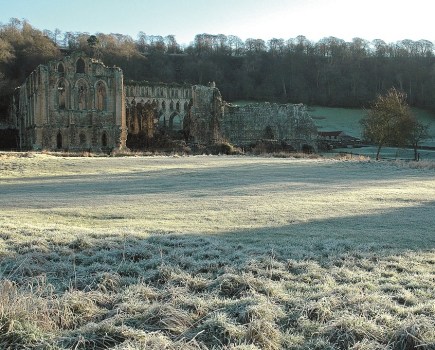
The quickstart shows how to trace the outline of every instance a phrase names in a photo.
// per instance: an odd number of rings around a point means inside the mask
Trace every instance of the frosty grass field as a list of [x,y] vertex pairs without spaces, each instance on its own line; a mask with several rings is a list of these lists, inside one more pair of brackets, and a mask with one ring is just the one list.
[[0,349],[435,349],[435,166],[431,163],[376,162],[368,160],[306,159],[202,156],[190,157],[61,157],[32,153],[19,156],[3,153],[0,157]]

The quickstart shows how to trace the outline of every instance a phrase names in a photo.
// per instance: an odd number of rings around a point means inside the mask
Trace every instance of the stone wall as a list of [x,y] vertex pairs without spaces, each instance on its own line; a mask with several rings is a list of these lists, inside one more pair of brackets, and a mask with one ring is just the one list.
[[222,99],[220,92],[213,82],[208,86],[204,86],[196,85],[192,87],[192,106],[186,122],[186,127],[189,131],[189,138],[194,142],[204,144],[209,144],[221,141],[222,139],[222,124],[224,116],[224,102]]
[[126,83],[125,88],[127,119],[127,125],[130,134],[137,134],[142,131],[151,137],[157,127],[166,128],[170,131],[180,131],[183,127],[183,121],[188,111],[190,101],[192,97],[192,85],[187,85],[169,84],[145,82]]
[[301,150],[304,144],[315,147],[315,143],[317,132],[314,122],[309,116],[304,105],[300,104],[257,103],[241,106],[226,104],[225,111],[222,129],[223,135],[226,139],[235,144],[242,146],[251,144],[261,140],[275,140],[285,142],[291,145],[296,149]]
[[172,137],[182,137],[187,141],[204,144],[208,144],[221,139],[221,126],[223,115],[223,101],[219,90],[212,83],[208,86],[153,83],[144,82],[125,85],[127,120],[129,135],[136,135],[140,133],[149,140],[158,132],[163,130]]

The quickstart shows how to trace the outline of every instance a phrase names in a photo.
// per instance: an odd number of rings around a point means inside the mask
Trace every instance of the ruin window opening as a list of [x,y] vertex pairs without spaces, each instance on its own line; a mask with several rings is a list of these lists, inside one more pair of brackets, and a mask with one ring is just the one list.
[[81,81],[77,87],[77,109],[80,110],[85,110],[87,107],[88,98],[87,97],[87,92],[88,90],[85,82]]
[[58,69],[58,74],[59,72],[62,76],[65,71],[64,67],[62,63],[59,63],[58,67],[57,71]]
[[83,59],[81,58],[79,58],[76,63],[76,73],[83,73],[81,74],[85,73],[85,63]]
[[174,109],[174,103],[172,100],[170,103],[170,111],[173,111]]
[[161,107],[164,112],[166,109],[166,105],[165,101],[162,101]]
[[61,132],[58,132],[56,139],[56,145],[57,149],[62,149],[62,136]]
[[107,147],[107,134],[104,132],[102,135],[102,140],[101,138],[102,145],[103,147]]
[[176,109],[179,113],[180,111],[180,104],[178,101],[176,104]]
[[66,92],[65,83],[62,81],[61,80],[58,84],[58,103],[59,109],[65,109],[66,107]]
[[100,111],[102,111],[106,110],[106,88],[103,82],[99,82],[97,85],[96,98],[96,109]]

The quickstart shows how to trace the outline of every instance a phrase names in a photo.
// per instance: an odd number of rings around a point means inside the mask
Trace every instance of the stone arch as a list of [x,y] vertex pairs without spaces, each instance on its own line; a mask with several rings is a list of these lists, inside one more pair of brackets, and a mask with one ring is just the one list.
[[84,110],[88,109],[89,103],[89,85],[87,81],[83,79],[79,79],[76,83],[75,90],[75,99],[76,103],[75,104],[75,108],[79,110]]
[[79,73],[84,74],[85,72],[85,62],[83,58],[79,58],[76,62],[76,73]]
[[63,63],[60,62],[57,67],[58,74],[59,72],[62,76],[65,72],[65,69]]
[[63,78],[57,82],[57,87],[56,85],[57,91],[57,95],[56,93],[57,99],[57,105],[56,107],[60,109],[65,109],[69,108],[69,103],[68,99],[69,93],[69,85],[68,81]]
[[57,133],[56,140],[56,148],[58,149],[62,149],[63,147],[63,139],[62,134],[60,131]]
[[169,119],[168,128],[171,131],[183,130],[183,117],[179,113],[175,112],[173,113],[172,113]]
[[107,88],[105,82],[100,80],[95,85],[95,108],[100,111],[104,111],[107,110]]

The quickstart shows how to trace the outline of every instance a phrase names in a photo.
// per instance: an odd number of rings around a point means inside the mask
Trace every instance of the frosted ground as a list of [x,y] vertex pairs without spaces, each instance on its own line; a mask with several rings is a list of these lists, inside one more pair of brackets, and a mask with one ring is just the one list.
[[293,159],[250,157],[135,157],[67,158],[38,154],[24,154],[20,157],[0,153],[0,346],[32,347],[62,349],[314,349],[435,349],[435,172],[433,163],[375,162],[369,160]]

